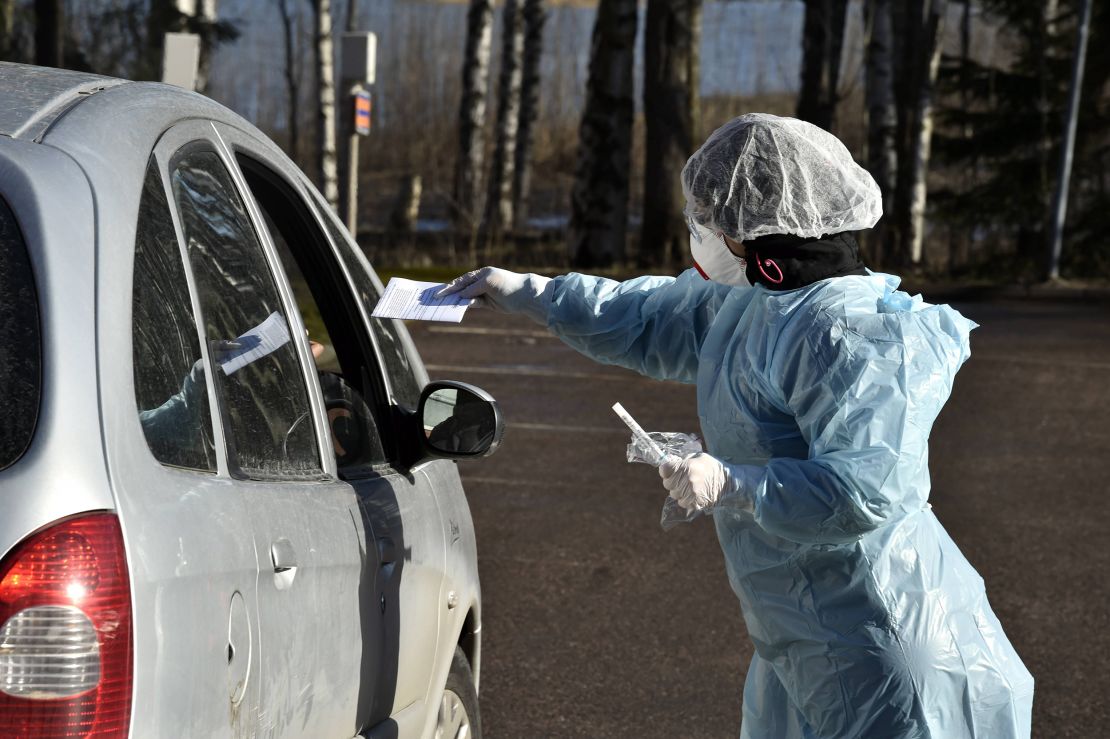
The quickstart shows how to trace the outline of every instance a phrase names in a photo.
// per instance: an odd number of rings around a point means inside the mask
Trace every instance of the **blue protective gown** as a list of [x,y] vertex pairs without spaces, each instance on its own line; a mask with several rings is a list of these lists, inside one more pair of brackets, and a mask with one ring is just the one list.
[[791,291],[728,287],[704,280],[691,269],[677,278],[647,277],[621,283],[573,273],[556,279],[549,290],[548,327],[566,343],[596,361],[623,366],[651,377],[697,384],[699,414],[708,452],[731,465],[745,499],[723,500],[713,513],[731,584],[739,599],[755,652],[745,683],[741,736],[762,739],[785,737],[1029,737],[1034,683],[988,605],[983,583],[930,510],[927,444],[931,426],[950,393],[956,372],[969,355],[968,334],[976,325],[946,305],[934,306],[896,290],[899,279],[880,274],[831,278]]

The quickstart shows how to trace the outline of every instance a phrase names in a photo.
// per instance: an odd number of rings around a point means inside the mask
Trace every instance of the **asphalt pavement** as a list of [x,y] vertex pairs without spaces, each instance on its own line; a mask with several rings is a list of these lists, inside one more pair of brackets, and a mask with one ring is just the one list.
[[[492,739],[527,737],[737,737],[744,676],[752,651],[711,523],[705,519],[664,532],[658,524],[664,493],[654,468],[624,461],[628,433],[609,407],[618,400],[649,430],[698,431],[694,387],[656,382],[617,368],[595,365],[525,319],[472,309],[462,325],[414,323],[409,326],[433,379],[459,379],[481,386],[498,398],[507,421],[506,441],[492,458],[460,465],[477,530],[484,607],[481,699],[484,734]],[[981,326],[972,335],[972,357],[957,377],[954,394],[936,422],[931,439],[932,505],[941,521],[986,582],[989,600],[1036,681],[1034,737],[1101,737],[1110,725],[1110,309],[1105,302],[1001,299],[955,305]]]

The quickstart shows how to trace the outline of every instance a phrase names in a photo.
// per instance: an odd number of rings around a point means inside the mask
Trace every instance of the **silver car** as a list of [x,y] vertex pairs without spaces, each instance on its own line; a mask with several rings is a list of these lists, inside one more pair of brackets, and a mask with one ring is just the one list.
[[383,285],[306,177],[269,139],[240,117],[209,99],[168,86],[0,63],[0,397],[5,407],[0,416],[0,737],[380,737],[477,736],[481,608],[473,524],[453,459],[485,456],[497,446],[504,426],[493,398],[464,383],[430,382],[403,324],[370,317]]

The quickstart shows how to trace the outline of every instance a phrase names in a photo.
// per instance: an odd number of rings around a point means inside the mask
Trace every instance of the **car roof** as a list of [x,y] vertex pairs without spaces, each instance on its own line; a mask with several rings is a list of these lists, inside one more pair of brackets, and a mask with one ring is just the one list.
[[0,62],[0,118],[0,135],[17,139],[38,140],[55,120],[74,105],[91,95],[109,88],[127,84],[126,80],[61,69]]

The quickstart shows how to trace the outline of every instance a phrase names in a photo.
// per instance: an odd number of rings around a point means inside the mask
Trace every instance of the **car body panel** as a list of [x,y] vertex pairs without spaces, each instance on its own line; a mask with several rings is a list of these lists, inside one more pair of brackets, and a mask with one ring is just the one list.
[[[264,721],[258,601],[259,564],[253,531],[244,531],[243,522],[250,520],[245,498],[229,477],[169,468],[159,463],[149,451],[136,409],[131,334],[133,255],[142,183],[153,143],[135,148],[132,156],[120,155],[122,172],[113,179],[96,158],[88,169],[95,191],[112,194],[98,204],[98,338],[100,375],[111,380],[101,383],[105,450],[128,554],[132,589],[133,630],[136,677],[133,703],[132,736],[157,736],[168,726],[178,726],[184,736],[214,736],[225,730],[241,736]],[[212,128],[198,122],[193,129],[169,134],[166,149],[172,149],[174,136],[186,141]],[[239,642],[229,660],[228,637],[236,631]],[[226,470],[220,439],[216,438],[220,470]],[[180,224],[172,204],[170,208],[180,241]]]
[[[477,680],[480,621],[477,564],[469,513],[454,462],[434,459],[407,471],[384,468],[363,480],[338,480],[317,381],[305,370],[326,478],[308,483],[248,483],[228,477],[220,423],[214,423],[219,475],[173,469],[157,463],[146,444],[136,408],[131,341],[132,274],[139,200],[148,161],[157,144],[163,169],[176,146],[196,136],[214,142],[249,209],[272,265],[275,259],[232,153],[237,145],[250,149],[295,187],[318,216],[337,224],[334,214],[319,212],[321,197],[288,158],[252,125],[205,97],[163,85],[58,74],[53,94],[41,93],[39,113],[30,102],[4,126],[34,133],[35,143],[0,137],[0,190],[20,221],[36,275],[43,326],[44,378],[39,430],[25,458],[0,474],[0,553],[51,521],[88,510],[115,510],[120,516],[132,578],[135,654],[132,736],[230,736],[430,735],[456,643],[465,642]],[[291,585],[275,571],[272,550],[288,543],[298,560]],[[10,94],[13,74],[39,79],[53,70],[0,66],[0,99]],[[402,344],[421,385],[428,377],[403,326],[398,326]],[[357,260],[380,291],[381,283],[360,251]],[[33,505],[24,505],[9,496],[34,489]],[[282,298],[292,306],[290,285],[278,278]],[[304,330],[294,310],[289,310],[291,330]],[[228,650],[229,638],[240,645],[233,657]],[[302,349],[302,366],[313,366]]]
[[37,68],[0,62],[0,76],[10,71],[13,84],[7,86],[4,92],[5,104],[0,110],[0,135],[17,139],[38,140],[48,127],[67,110],[86,96],[117,85],[126,84],[122,80],[90,74],[50,68]]
[[[440,615],[446,610],[441,591],[446,558],[443,528],[434,491],[425,475],[406,476],[385,465],[374,476],[346,481],[357,491],[360,509],[378,544],[378,569],[374,601],[380,603],[382,638],[379,659],[388,677],[375,687],[375,704],[370,717],[383,719],[415,704],[421,712],[432,688],[425,665],[438,664],[435,646],[447,636],[441,631]],[[239,127],[217,123],[216,129],[232,151],[247,154],[279,176],[307,202],[312,203],[301,174],[271,142]],[[391,552],[392,562],[381,562],[382,551]],[[372,615],[368,600],[361,605],[368,619]],[[363,329],[375,344],[372,331],[364,324]],[[427,639],[426,634],[441,634],[439,639]],[[317,218],[328,217],[311,208]],[[364,591],[371,592],[370,584],[363,582]],[[326,228],[319,229],[326,241]]]
[[89,185],[79,167],[65,154],[30,143],[0,138],[0,194],[12,209],[21,229],[35,276],[41,326],[43,369],[40,410],[31,445],[21,459],[0,473],[0,556],[33,532],[61,518],[92,510],[111,510],[114,506],[102,448],[97,388],[94,304],[95,251],[89,237],[95,219]]

